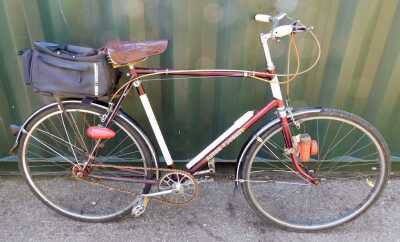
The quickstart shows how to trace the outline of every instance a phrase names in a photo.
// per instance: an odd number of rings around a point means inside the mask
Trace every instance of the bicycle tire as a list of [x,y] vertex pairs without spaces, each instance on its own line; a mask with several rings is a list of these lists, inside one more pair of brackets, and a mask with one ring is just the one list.
[[[18,151],[19,159],[20,157],[19,167],[22,174],[35,196],[41,200],[46,205],[58,213],[73,219],[86,222],[108,222],[120,219],[129,214],[135,201],[124,197],[126,204],[122,204],[122,195],[119,195],[113,191],[113,196],[99,193],[98,191],[91,191],[95,189],[102,190],[94,184],[91,184],[97,188],[90,189],[89,187],[86,191],[74,191],[75,193],[66,190],[70,185],[58,186],[53,189],[60,189],[60,191],[51,191],[51,196],[60,196],[59,201],[54,201],[55,199],[50,198],[50,190],[45,191],[46,186],[51,186],[44,180],[43,187],[39,186],[39,178],[36,179],[35,175],[30,171],[36,169],[28,166],[34,162],[32,157],[27,157],[28,150],[30,143],[33,148],[32,133],[38,130],[39,125],[44,124],[45,121],[60,114],[60,110],[58,105],[52,105],[40,112],[28,122],[25,128],[26,131],[21,139]],[[140,128],[122,118],[122,113],[118,113],[114,119],[113,124],[117,125],[127,136],[126,140],[130,140],[137,145],[139,152],[143,159],[143,167],[154,168],[156,161],[152,158],[151,149],[143,138],[143,133]],[[84,113],[89,113],[99,117],[106,112],[106,109],[94,104],[85,104],[79,101],[63,101],[63,108],[67,114],[70,112],[73,117],[72,109]],[[75,196],[80,196],[83,198],[98,193],[97,202],[91,208],[87,208],[87,213],[84,212],[85,208],[76,209],[74,203],[68,203],[68,197]],[[93,208],[101,202],[102,197],[109,198],[117,203],[103,202],[109,205],[108,209],[105,205],[101,209],[105,210],[103,214]],[[144,184],[138,194],[148,193],[151,188],[151,184]],[[154,175],[153,171],[149,171],[145,177],[151,179]],[[121,207],[116,208],[114,212],[110,207],[121,202]],[[75,184],[82,183],[82,185],[74,185],[84,187],[83,181],[76,181]],[[57,138],[51,137],[54,144],[57,142]],[[66,189],[65,197],[62,193],[62,189]],[[49,177],[56,180],[57,175]],[[103,191],[111,189],[104,187]],[[59,205],[65,202],[68,205]],[[44,172],[46,176],[50,176],[48,173]],[[61,126],[58,124],[53,124],[56,126]],[[53,165],[57,168],[57,164]],[[60,175],[60,182],[62,178]]]
[[[286,217],[288,220],[293,218],[288,215],[281,215],[274,211],[267,211],[260,205],[261,199],[257,199],[252,188],[254,182],[250,179],[251,173],[257,173],[255,169],[251,170],[257,153],[261,146],[267,142],[266,140],[272,138],[274,134],[278,134],[281,129],[280,122],[265,131],[259,136],[261,142],[256,142],[251,145],[245,157],[243,167],[241,171],[241,178],[244,182],[241,183],[242,190],[245,198],[255,213],[265,221],[271,222],[279,227],[290,230],[299,231],[315,231],[332,228],[348,222],[356,218],[365,212],[378,199],[386,184],[389,175],[390,167],[390,151],[385,141],[379,132],[369,123],[356,115],[343,111],[332,109],[322,109],[322,112],[302,114],[296,117],[296,121],[302,124],[308,120],[334,119],[344,121],[348,124],[355,125],[358,129],[363,131],[373,141],[379,152],[380,161],[379,166],[379,171],[373,187],[367,197],[362,201],[360,206],[355,208],[351,213],[339,216],[334,220],[319,224],[304,224],[291,221],[286,221],[281,217]],[[272,204],[273,190],[264,188],[266,193],[270,200],[265,204]],[[286,201],[298,196],[292,192],[292,196],[287,195]],[[278,206],[284,210],[285,202],[281,202]],[[300,210],[301,202],[292,200],[291,203],[298,203]],[[294,124],[291,119],[289,125],[294,128]],[[276,192],[282,196],[285,191]],[[368,183],[368,176],[367,178],[365,183]],[[293,221],[296,216],[294,212]],[[359,179],[361,184],[363,179]],[[317,201],[317,206],[321,206]],[[336,182],[341,186],[340,182]],[[321,183],[321,186],[325,185]]]

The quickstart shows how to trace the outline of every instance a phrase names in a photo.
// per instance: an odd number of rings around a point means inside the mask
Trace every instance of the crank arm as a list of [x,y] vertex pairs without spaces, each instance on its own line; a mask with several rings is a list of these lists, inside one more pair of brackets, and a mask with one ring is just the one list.
[[175,189],[170,189],[172,190],[167,190],[153,193],[143,194],[141,195],[144,197],[151,197],[160,196],[173,193],[175,193],[178,191]]
[[105,176],[93,175],[89,174],[88,177],[97,179],[106,180],[118,181],[125,182],[138,183],[153,184],[157,184],[157,181],[154,180],[144,179],[127,178],[121,177],[113,177]]

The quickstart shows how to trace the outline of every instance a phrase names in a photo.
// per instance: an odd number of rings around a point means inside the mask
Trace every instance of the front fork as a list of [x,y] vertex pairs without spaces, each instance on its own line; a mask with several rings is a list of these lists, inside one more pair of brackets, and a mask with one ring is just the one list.
[[[318,180],[317,178],[312,176],[306,172],[293,151],[292,133],[291,132],[289,125],[286,108],[283,103],[283,102],[284,101],[280,102],[278,106],[278,110],[281,122],[283,136],[284,136],[285,145],[290,154],[290,157],[293,165],[298,173],[307,181],[311,183],[316,185],[318,184]],[[295,122],[295,119],[291,121]]]

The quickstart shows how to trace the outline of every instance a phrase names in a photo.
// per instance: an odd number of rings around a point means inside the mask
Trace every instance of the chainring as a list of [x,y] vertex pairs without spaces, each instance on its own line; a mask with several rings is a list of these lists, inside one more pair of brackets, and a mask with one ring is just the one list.
[[[76,179],[96,186],[100,186],[111,190],[136,196],[140,195],[139,193],[135,193],[105,184],[102,179],[106,180],[106,178],[90,174],[99,169],[110,169],[133,173],[136,174],[140,171],[144,173],[149,172],[156,172],[153,182],[153,184],[158,184],[158,191],[164,191],[170,189],[176,190],[176,192],[158,197],[151,197],[154,199],[164,202],[177,205],[183,205],[192,201],[197,195],[199,191],[198,183],[194,177],[189,173],[182,170],[163,168],[149,168],[130,166],[125,166],[102,164],[90,164],[87,172],[80,170],[76,165],[72,169],[72,176]],[[160,177],[160,179],[156,178]]]
[[162,176],[159,181],[158,188],[159,192],[171,190],[174,190],[174,192],[161,196],[160,199],[165,202],[172,204],[179,205],[179,206],[187,204],[194,200],[197,196],[199,192],[199,186],[197,181],[190,173],[180,170],[175,170],[170,172],[169,172]]

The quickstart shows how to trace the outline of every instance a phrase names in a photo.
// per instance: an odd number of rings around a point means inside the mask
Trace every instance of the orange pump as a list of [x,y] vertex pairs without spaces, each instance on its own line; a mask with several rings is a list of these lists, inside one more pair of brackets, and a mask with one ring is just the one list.
[[310,157],[318,154],[318,150],[319,150],[318,144],[316,140],[311,139],[311,136],[307,134],[301,134],[300,137],[300,139],[297,145],[299,156],[302,162],[308,162],[310,159]]

